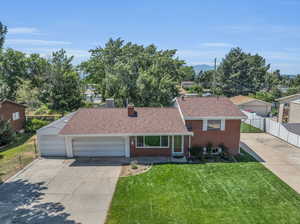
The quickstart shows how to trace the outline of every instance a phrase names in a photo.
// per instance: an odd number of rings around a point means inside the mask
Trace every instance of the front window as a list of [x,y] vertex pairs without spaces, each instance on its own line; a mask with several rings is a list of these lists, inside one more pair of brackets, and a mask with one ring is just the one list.
[[156,147],[161,146],[160,138],[162,137],[159,136],[145,136],[145,141],[144,143],[146,147],[150,147],[148,146],[154,147],[152,146]]
[[221,130],[221,120],[208,120],[207,123],[207,130]]
[[167,136],[137,136],[137,147],[144,148],[155,148],[168,147],[169,145],[169,137]]

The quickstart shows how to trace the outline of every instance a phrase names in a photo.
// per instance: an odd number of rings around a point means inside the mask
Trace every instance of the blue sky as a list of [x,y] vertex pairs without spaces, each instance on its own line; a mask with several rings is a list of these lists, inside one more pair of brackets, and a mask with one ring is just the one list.
[[188,65],[201,64],[212,64],[214,56],[220,61],[231,48],[237,46],[248,52],[260,54],[266,58],[268,63],[272,63],[272,69],[280,69],[283,73],[290,74],[300,73],[300,0],[244,0],[170,1],[166,0],[162,1],[152,0],[95,1],[89,0],[81,1],[57,0],[47,1],[2,1],[1,6],[0,21],[9,27],[7,38],[6,47],[10,47],[24,51],[28,53],[37,52],[45,56],[49,55],[51,51],[63,48],[70,54],[74,55],[77,63],[89,57],[88,50],[98,45],[102,46],[110,37],[115,38],[120,37],[124,40],[146,45],[153,43],[163,49],[178,49],[178,56],[186,61]]

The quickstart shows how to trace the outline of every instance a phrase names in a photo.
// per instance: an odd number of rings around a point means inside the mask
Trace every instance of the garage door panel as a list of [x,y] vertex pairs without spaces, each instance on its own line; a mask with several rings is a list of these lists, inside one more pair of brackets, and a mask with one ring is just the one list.
[[87,156],[87,157],[106,156],[125,156],[125,143],[123,138],[117,137],[106,137],[108,138],[101,137],[97,138],[93,137],[95,138],[78,138],[73,140],[73,152],[74,156],[78,157],[82,157]]
[[64,156],[66,155],[65,142],[65,138],[60,136],[54,135],[42,135],[44,136],[39,136],[39,149],[42,156]]

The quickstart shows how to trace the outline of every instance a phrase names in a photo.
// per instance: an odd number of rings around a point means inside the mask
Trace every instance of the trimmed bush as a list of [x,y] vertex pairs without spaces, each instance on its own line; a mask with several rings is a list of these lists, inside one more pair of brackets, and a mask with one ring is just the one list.
[[197,158],[202,159],[203,155],[203,147],[201,146],[195,146],[190,148],[189,147],[190,154],[191,156]]
[[222,150],[221,155],[220,153],[221,158],[225,159],[229,159],[229,150],[224,144],[220,144],[219,146]]
[[34,119],[30,119],[26,121],[26,126],[25,128],[26,132],[31,133],[37,132],[36,131],[44,126],[48,125],[51,122],[47,121],[38,119],[32,118]]
[[10,143],[15,139],[16,135],[11,126],[10,122],[6,121],[0,119],[0,146],[6,145]]

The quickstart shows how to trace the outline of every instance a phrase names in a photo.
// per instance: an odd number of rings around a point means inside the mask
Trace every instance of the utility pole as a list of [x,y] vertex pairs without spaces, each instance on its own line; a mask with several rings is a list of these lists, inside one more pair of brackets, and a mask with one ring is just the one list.
[[215,58],[214,61],[214,67],[213,82],[213,95],[215,95],[216,81],[216,77],[217,67],[216,62],[217,64],[217,58]]

